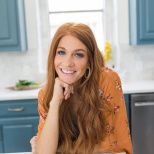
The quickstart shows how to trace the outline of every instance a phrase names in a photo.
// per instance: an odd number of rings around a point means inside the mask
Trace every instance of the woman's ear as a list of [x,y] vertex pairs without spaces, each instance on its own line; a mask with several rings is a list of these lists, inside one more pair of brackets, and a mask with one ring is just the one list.
[[87,79],[90,77],[91,73],[91,71],[90,66],[88,66],[85,72],[84,78],[85,77]]

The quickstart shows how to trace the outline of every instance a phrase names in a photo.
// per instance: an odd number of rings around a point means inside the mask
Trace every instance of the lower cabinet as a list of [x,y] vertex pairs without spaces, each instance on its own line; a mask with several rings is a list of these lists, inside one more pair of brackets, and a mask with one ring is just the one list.
[[2,147],[2,132],[0,130],[0,153],[4,152],[1,150],[3,150]]
[[30,140],[36,133],[37,131],[38,120],[37,109],[37,100],[20,100],[16,101],[6,101],[0,102],[0,152],[8,153],[15,152],[27,152],[31,151]]
[[1,120],[2,125],[3,139],[3,146],[4,144],[3,151],[6,152],[22,152],[29,151],[31,150],[29,140],[30,142],[31,137],[36,133],[36,129],[38,118],[39,117],[29,117],[27,118],[15,118],[3,119],[3,123]]
[[130,95],[128,94],[126,94],[124,95],[126,108],[127,112],[127,115],[129,123],[129,127],[130,125]]

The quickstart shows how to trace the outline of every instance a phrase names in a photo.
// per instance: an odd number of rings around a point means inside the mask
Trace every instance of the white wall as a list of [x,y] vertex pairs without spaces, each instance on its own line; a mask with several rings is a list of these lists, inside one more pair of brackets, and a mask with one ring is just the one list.
[[31,80],[42,81],[46,78],[44,73],[46,68],[46,64],[48,52],[49,42],[50,44],[49,35],[50,31],[49,30],[48,12],[47,5],[47,1],[41,0],[25,0],[26,23],[27,30],[28,44],[28,51],[24,53],[16,52],[0,52],[0,86],[10,85],[14,85],[17,80],[22,79],[27,79]]

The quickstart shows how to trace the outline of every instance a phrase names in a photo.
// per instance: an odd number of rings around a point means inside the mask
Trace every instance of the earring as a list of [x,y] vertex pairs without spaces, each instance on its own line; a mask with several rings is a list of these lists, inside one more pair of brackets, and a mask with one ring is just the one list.
[[88,67],[84,76],[86,79],[90,79],[89,78],[91,74],[91,72],[90,67]]

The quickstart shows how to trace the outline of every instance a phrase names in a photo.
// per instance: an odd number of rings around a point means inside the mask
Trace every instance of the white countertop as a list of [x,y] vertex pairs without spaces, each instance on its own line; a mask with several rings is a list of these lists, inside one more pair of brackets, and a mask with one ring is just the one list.
[[[34,90],[30,90],[16,91],[11,90],[4,88],[0,88],[0,101],[7,100],[13,100],[30,99],[37,99],[38,95],[38,93],[39,89]],[[134,93],[147,93],[154,92],[154,80],[152,81],[141,81],[135,82],[123,83],[122,85],[123,91],[125,94]]]
[[29,90],[15,91],[4,88],[0,88],[0,101],[9,100],[14,100],[29,99],[37,99],[39,89],[31,90]]
[[133,81],[135,82],[130,82],[124,83],[122,84],[123,92],[127,94],[132,93],[149,93],[154,92],[154,80],[150,80],[152,81],[139,81],[137,82]]

